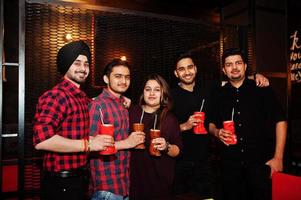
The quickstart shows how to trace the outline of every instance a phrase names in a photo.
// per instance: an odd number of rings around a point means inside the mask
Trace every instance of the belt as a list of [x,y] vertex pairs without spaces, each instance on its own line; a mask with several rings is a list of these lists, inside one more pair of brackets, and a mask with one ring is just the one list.
[[82,167],[80,168],[68,170],[64,170],[57,172],[45,171],[43,172],[44,176],[49,177],[57,177],[64,178],[73,177],[77,177],[86,176],[87,174],[87,168]]

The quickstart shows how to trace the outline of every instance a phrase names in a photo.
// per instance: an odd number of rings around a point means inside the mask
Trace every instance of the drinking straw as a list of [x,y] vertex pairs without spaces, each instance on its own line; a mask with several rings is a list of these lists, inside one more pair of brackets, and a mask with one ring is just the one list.
[[103,117],[103,115],[101,107],[99,108],[100,114],[101,123],[104,124]]
[[157,114],[155,115],[154,126],[154,131],[156,128],[157,118]]
[[140,119],[140,123],[141,125],[144,115],[144,109],[142,109],[142,113]]
[[202,111],[205,100],[204,98],[202,101],[202,102],[200,110],[200,113]]
[[232,114],[231,119],[233,122],[234,116],[234,106],[232,109]]

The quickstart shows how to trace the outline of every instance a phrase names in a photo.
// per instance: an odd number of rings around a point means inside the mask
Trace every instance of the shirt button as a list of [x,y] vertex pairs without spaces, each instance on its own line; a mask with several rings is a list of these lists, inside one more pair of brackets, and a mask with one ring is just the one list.
[[239,102],[239,99],[237,99],[236,102]]
[[243,138],[241,136],[240,141],[243,141]]
[[63,188],[63,192],[66,192],[66,188]]
[[240,115],[240,111],[238,111],[237,114]]
[[241,149],[242,154],[244,151],[244,149]]
[[239,127],[243,126],[241,125],[243,124],[239,124]]

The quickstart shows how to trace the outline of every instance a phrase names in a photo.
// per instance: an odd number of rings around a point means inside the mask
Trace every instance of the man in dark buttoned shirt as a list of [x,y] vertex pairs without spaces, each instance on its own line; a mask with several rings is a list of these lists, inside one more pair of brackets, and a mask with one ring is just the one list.
[[[211,101],[210,99],[214,91],[221,86],[221,82],[212,80],[197,80],[197,67],[193,59],[193,55],[189,53],[183,53],[176,59],[174,71],[175,76],[179,79],[179,84],[171,91],[173,99],[173,111],[177,118],[180,124],[181,135],[183,142],[184,150],[178,158],[177,157],[175,179],[173,191],[176,195],[184,193],[194,193],[200,197],[198,198],[211,198],[215,197],[214,185],[215,179],[211,169],[210,146],[210,138],[208,134],[194,134],[193,127],[197,125],[199,121],[194,114],[195,111],[199,111],[201,107],[203,112],[207,113],[210,107],[209,105]],[[257,74],[256,76],[252,75],[251,78],[256,78],[257,86],[262,87],[268,86],[269,82],[264,76]],[[209,124],[205,121],[206,127]]]
[[[241,51],[235,48],[225,50],[223,57],[223,72],[228,78],[229,82],[214,94],[214,102],[210,119],[209,131],[219,139],[223,143],[221,148],[222,168],[222,175],[223,199],[239,200],[244,199],[271,199],[271,182],[270,178],[273,172],[283,171],[283,157],[285,145],[287,125],[284,113],[276,98],[274,93],[270,87],[261,88],[256,86],[255,82],[246,78],[245,74],[247,67]],[[222,128],[222,122],[233,119],[235,126],[237,144],[232,145],[228,143],[234,136],[228,131]]]

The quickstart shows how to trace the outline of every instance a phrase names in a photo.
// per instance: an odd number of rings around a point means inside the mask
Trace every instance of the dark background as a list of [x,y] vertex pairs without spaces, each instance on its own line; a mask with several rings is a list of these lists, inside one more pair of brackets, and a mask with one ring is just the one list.
[[[156,72],[162,75],[172,86],[177,84],[172,72],[175,58],[180,53],[189,51],[193,53],[198,67],[198,78],[213,79],[220,79],[220,56],[223,49],[234,46],[242,48],[247,55],[250,71],[256,71],[268,77],[287,114],[289,125],[287,149],[288,163],[291,173],[300,174],[300,170],[297,166],[301,159],[301,105],[301,83],[291,83],[289,79],[290,65],[288,58],[290,43],[290,36],[295,29],[301,32],[300,13],[301,4],[298,0],[285,1],[281,0],[270,1],[266,0],[247,1],[221,0],[206,1],[190,0],[125,0],[121,1],[113,0],[88,0],[71,7],[70,1],[55,1],[51,4],[27,2],[26,7],[26,50],[25,109],[25,151],[26,167],[25,190],[38,192],[39,172],[39,154],[32,149],[32,120],[37,99],[42,93],[56,84],[60,77],[56,70],[55,57],[59,48],[69,41],[63,39],[67,33],[71,33],[74,40],[82,39],[88,42],[93,52],[92,70],[88,81],[84,88],[91,97],[97,96],[104,85],[101,78],[103,67],[110,59],[125,55],[132,66],[132,84],[126,95],[135,100],[140,93],[143,79],[149,73]],[[3,133],[18,133],[18,67],[6,67],[3,85]],[[18,0],[4,0],[4,23],[5,27],[4,48],[6,62],[18,62]],[[17,163],[18,153],[23,150],[18,148],[17,138],[5,138],[2,142],[2,153],[4,165]],[[85,2],[93,6],[88,9],[84,6]]]

